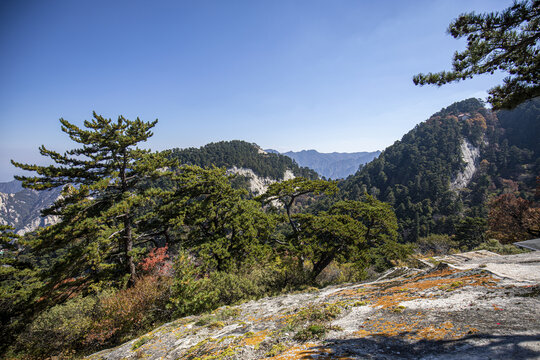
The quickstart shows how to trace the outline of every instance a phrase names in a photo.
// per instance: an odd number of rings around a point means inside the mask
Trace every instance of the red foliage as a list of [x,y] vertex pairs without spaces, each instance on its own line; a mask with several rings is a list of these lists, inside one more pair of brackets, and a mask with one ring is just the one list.
[[163,275],[168,275],[171,271],[171,265],[169,261],[168,262],[169,256],[167,253],[168,249],[168,244],[163,247],[159,248],[153,248],[149,253],[139,264],[143,272],[148,274]]

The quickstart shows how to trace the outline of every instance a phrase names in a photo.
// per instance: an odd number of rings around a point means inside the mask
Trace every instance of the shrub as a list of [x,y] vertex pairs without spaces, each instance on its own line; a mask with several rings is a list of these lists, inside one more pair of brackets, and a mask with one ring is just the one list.
[[354,263],[341,263],[334,261],[329,265],[321,272],[317,278],[318,283],[323,287],[330,285],[343,283],[348,282],[358,282],[364,280],[366,276],[366,270]]
[[496,239],[489,239],[478,246],[473,250],[485,250],[497,253],[502,255],[506,255],[522,253],[527,252],[528,250],[520,248],[516,246],[511,244],[507,244],[503,245]]
[[246,300],[264,296],[274,289],[275,283],[269,268],[265,269],[257,266],[253,266],[234,272],[212,272],[208,274],[203,273],[185,253],[181,253],[176,260],[174,267],[175,273],[171,290],[170,304],[176,316],[183,316],[210,311],[224,305],[231,305]]
[[302,309],[291,319],[291,323],[296,324],[307,322],[327,322],[332,320],[336,318],[341,312],[341,307],[336,304],[325,304],[321,305],[311,305],[306,307]]
[[369,254],[371,265],[375,271],[382,272],[392,267],[397,266],[401,262],[407,259],[413,252],[413,246],[410,244],[400,244],[394,241],[386,241],[383,245],[370,249]]
[[150,340],[152,339],[148,338],[150,337],[144,336],[135,341],[132,346],[132,350],[135,350],[142,346]]
[[199,313],[211,310],[215,305],[217,296],[216,291],[212,288],[209,277],[202,275],[186,252],[182,252],[178,256],[174,264],[174,276],[171,287],[170,307],[174,312],[174,316],[182,316]]
[[451,239],[448,235],[436,234],[432,234],[426,237],[420,237],[416,243],[416,247],[418,251],[424,255],[446,255],[450,253],[453,249],[457,249],[459,247],[457,242]]
[[255,275],[251,276],[247,274],[237,273],[214,272],[210,274],[210,282],[215,289],[217,305],[238,303],[244,300],[252,299],[264,296],[266,289],[260,278]]
[[312,324],[296,333],[294,337],[295,340],[302,341],[306,341],[312,339],[318,339],[323,338],[327,331],[327,329],[325,325],[319,324]]
[[72,299],[63,304],[55,306],[40,314],[18,338],[17,343],[27,356],[34,356],[39,358],[43,358],[52,355],[57,355],[65,351],[73,349],[81,349],[85,338],[92,327],[93,323],[93,319],[98,305],[98,299],[92,295],[87,297],[80,297]]
[[286,351],[290,346],[286,345],[288,344],[283,343],[279,342],[281,343],[274,344],[270,350],[264,355],[267,357],[274,357]]
[[133,287],[117,291],[104,292],[100,297],[98,313],[91,330],[84,341],[88,345],[99,345],[112,344],[126,339],[143,331],[148,330],[158,322],[168,319],[171,313],[165,308],[169,297],[170,278],[149,275],[138,279]]
[[169,256],[167,253],[168,249],[168,244],[163,247],[157,248],[152,248],[148,255],[138,264],[143,273],[147,274],[164,276],[171,274],[171,265],[169,260],[168,262]]

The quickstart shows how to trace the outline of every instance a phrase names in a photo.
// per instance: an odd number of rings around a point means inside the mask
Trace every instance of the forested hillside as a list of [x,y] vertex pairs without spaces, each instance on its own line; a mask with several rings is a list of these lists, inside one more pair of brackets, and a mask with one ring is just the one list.
[[256,144],[252,144],[244,141],[234,140],[211,143],[199,148],[173,149],[171,156],[182,164],[189,164],[204,167],[210,167],[212,166],[230,168],[234,167],[250,169],[259,176],[276,180],[282,179],[286,170],[291,170],[295,176],[300,176],[312,179],[319,178],[316,172],[307,168],[301,167],[293,160],[289,157],[273,153],[267,153],[259,148]]
[[471,219],[468,225],[485,227],[488,214],[488,202],[493,196],[505,193],[511,193],[527,201],[533,201],[535,194],[536,178],[540,173],[540,99],[536,98],[523,104],[514,110],[493,112],[476,99],[470,99],[456,103],[438,112],[406,134],[383,152],[380,156],[345,181],[342,185],[346,199],[358,199],[366,192],[393,205],[399,220],[400,232],[404,240],[413,241],[430,234],[453,234],[464,225],[464,219]]

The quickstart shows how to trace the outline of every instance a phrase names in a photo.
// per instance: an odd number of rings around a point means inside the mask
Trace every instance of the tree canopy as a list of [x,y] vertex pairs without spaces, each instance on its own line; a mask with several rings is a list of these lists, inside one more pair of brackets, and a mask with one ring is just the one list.
[[54,161],[54,165],[44,166],[24,164],[12,161],[13,165],[25,170],[37,172],[38,176],[15,176],[22,181],[24,187],[41,190],[59,186],[64,187],[61,198],[51,207],[43,211],[43,215],[55,215],[60,217],[60,222],[41,231],[36,247],[44,253],[57,252],[50,274],[59,281],[72,278],[84,281],[102,279],[105,273],[118,280],[127,278],[128,284],[133,285],[136,275],[134,246],[147,239],[137,232],[138,218],[149,209],[143,208],[149,199],[146,185],[150,179],[165,175],[164,167],[172,164],[164,155],[137,148],[138,144],[152,136],[151,130],[158,121],[144,122],[138,118],[132,121],[120,116],[116,122],[98,115],[94,112],[92,120],[84,122],[84,129],[60,118],[62,131],[81,147],[66,151],[62,154],[40,146],[40,153]]
[[494,12],[482,14],[470,13],[462,14],[449,25],[448,33],[455,38],[467,38],[467,48],[460,52],[455,52],[452,65],[453,71],[444,71],[436,73],[418,74],[412,78],[416,85],[434,84],[439,86],[449,83],[467,79],[476,75],[503,71],[510,75],[503,80],[503,84],[489,90],[488,102],[492,104],[494,109],[512,109],[524,101],[540,96],[540,49],[539,45],[540,33],[540,0],[526,0],[518,2],[501,12]]

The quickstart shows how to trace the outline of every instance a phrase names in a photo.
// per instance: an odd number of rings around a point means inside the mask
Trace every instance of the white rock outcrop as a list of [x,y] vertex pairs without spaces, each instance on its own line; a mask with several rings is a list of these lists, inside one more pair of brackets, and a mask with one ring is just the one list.
[[469,142],[467,139],[463,139],[461,143],[461,156],[462,160],[466,163],[465,169],[457,174],[456,178],[451,182],[450,187],[452,190],[457,191],[463,189],[468,185],[477,169],[476,165],[480,156],[480,150]]
[[[249,189],[253,194],[258,195],[263,194],[268,188],[268,186],[278,181],[273,179],[261,177],[254,173],[253,169],[245,168],[238,168],[235,166],[227,170],[227,174],[235,174],[243,176],[249,179],[250,188]],[[291,170],[285,170],[282,181],[290,180],[296,177]]]
[[52,205],[60,196],[61,190],[59,188],[46,191],[37,191],[28,189],[24,189],[15,193],[10,193],[0,192],[0,224],[14,226],[16,234],[21,235],[35,230],[39,227],[49,226],[58,222],[60,217],[52,216],[42,217],[40,211]]

